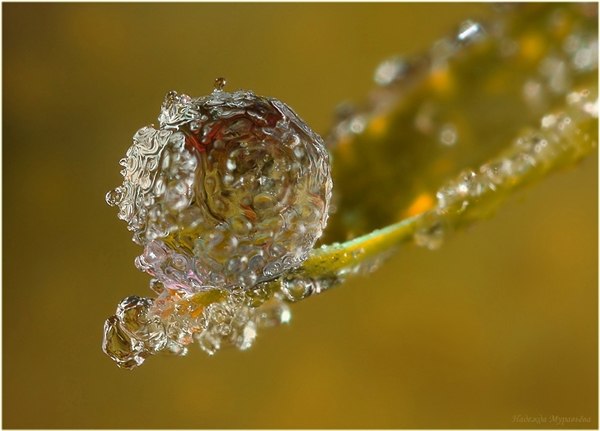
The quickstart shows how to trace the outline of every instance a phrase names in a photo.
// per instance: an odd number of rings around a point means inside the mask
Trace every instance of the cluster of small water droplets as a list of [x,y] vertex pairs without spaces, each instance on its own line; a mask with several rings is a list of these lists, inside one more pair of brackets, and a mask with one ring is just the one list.
[[[361,158],[365,158],[364,169],[376,170],[381,162],[383,172],[392,162],[364,155],[369,151],[388,151],[396,169],[413,169],[423,177],[406,179],[409,199],[404,200],[395,196],[390,199],[373,200],[372,207],[349,195],[354,192],[361,195],[374,187],[367,181],[352,181],[355,190],[339,188],[343,196],[337,196],[337,206],[347,219],[334,226],[333,238],[343,238],[363,234],[378,226],[370,220],[370,211],[391,224],[399,217],[421,214],[420,228],[414,234],[415,243],[425,247],[438,249],[453,222],[449,219],[465,211],[492,192],[519,181],[533,171],[554,164],[560,151],[574,151],[580,138],[569,140],[570,124],[575,123],[572,112],[550,115],[572,96],[574,90],[589,86],[590,72],[597,69],[598,54],[596,5],[502,6],[496,16],[483,24],[472,20],[464,21],[454,34],[435,42],[429,52],[414,56],[396,55],[382,62],[373,74],[377,86],[362,105],[341,107],[328,141],[336,156],[343,160],[337,171],[349,176]],[[508,156],[494,159],[484,167],[477,167],[516,134],[520,134]],[[491,133],[487,143],[484,130],[500,127],[504,113],[508,121],[506,137]],[[519,124],[536,126],[534,120],[543,118],[540,129],[525,133],[513,126]],[[394,186],[384,182],[382,196],[394,193]],[[543,125],[563,125],[559,135]],[[445,182],[450,172],[461,173],[452,181]],[[378,178],[382,182],[396,177],[382,173]],[[587,100],[587,111],[594,111],[594,101]],[[404,178],[398,174],[398,183]]]
[[554,165],[557,159],[576,160],[587,152],[587,148],[597,146],[593,136],[586,133],[576,125],[588,119],[598,118],[598,96],[587,89],[569,93],[566,97],[567,110],[554,114],[548,114],[541,119],[539,128],[524,133],[516,139],[505,157],[495,159],[483,165],[477,170],[464,170],[458,177],[439,188],[436,194],[437,206],[425,215],[420,227],[414,234],[415,244],[436,250],[442,243],[448,226],[447,218],[456,216],[465,211],[474,203],[492,193],[499,192],[517,182],[521,182],[534,172],[542,172]]
[[[579,76],[596,69],[598,65],[598,32],[576,27],[565,39],[559,49],[554,49],[545,56],[540,63],[537,73],[524,83],[522,93],[525,102],[536,112],[545,112],[553,98],[565,96],[577,81]],[[561,17],[559,13],[555,18],[559,21]]]
[[[593,137],[587,135],[575,124],[581,124],[582,117],[597,118],[597,97],[588,90],[573,91],[580,76],[597,68],[597,32],[578,24],[569,29],[570,34],[564,38],[564,42],[555,46],[529,33],[522,34],[507,31],[506,22],[498,20],[491,23],[489,32],[493,48],[507,61],[527,61],[537,65],[528,78],[523,81],[522,95],[532,114],[541,116],[549,111],[551,106],[559,105],[566,100],[567,109],[560,113],[544,115],[541,119],[539,128],[522,133],[504,155],[493,160],[476,169],[465,169],[453,180],[440,187],[435,195],[437,206],[423,215],[413,238],[418,245],[432,249],[440,248],[446,234],[452,225],[451,219],[465,212],[474,204],[508,187],[555,165],[557,160],[576,160],[592,143]],[[445,146],[453,146],[461,139],[453,122],[446,122],[433,101],[425,101],[415,117],[415,126],[420,132],[431,135],[438,132],[438,141]],[[438,60],[432,63],[441,65],[457,52],[457,45],[449,38],[438,43],[436,48]],[[569,26],[572,18],[564,9],[558,8],[550,16],[549,25],[563,28],[551,30],[559,33]],[[471,22],[463,25],[457,36],[457,40],[471,33],[474,37],[471,41],[484,41],[486,33],[480,25]],[[493,211],[493,204],[489,207],[482,206],[477,211]]]
[[[483,25],[475,21],[467,20],[459,25],[454,36],[441,39],[437,41],[426,55],[409,57],[397,55],[391,57],[381,62],[375,70],[373,79],[380,88],[374,94],[370,105],[359,109],[346,103],[339,107],[337,122],[327,140],[331,142],[336,142],[343,140],[345,136],[361,134],[365,131],[370,121],[401,97],[403,90],[407,88],[426,73],[445,67],[451,58],[461,53],[464,47],[481,42],[486,40],[487,33]],[[454,145],[457,140],[456,128],[451,124],[446,124],[438,132],[440,141],[443,145],[450,146]],[[428,115],[428,112],[423,112],[422,116]]]
[[282,301],[275,297],[257,307],[246,295],[245,292],[234,292],[228,296],[226,301],[210,304],[203,313],[202,320],[202,329],[195,334],[195,339],[201,349],[210,355],[214,354],[224,346],[234,346],[241,350],[245,350],[251,347],[257,335],[259,328],[270,327],[289,322],[291,317],[289,307]]
[[224,299],[215,301],[205,306],[195,304],[184,299],[154,299],[131,296],[124,299],[118,306],[116,315],[106,320],[104,331],[103,349],[121,368],[132,369],[142,364],[147,357],[158,354],[184,355],[188,353],[188,345],[196,342],[203,351],[212,355],[225,346],[234,346],[241,350],[245,350],[251,347],[259,329],[271,327],[290,322],[291,316],[289,307],[281,298],[261,290],[261,286],[249,291],[223,292]]

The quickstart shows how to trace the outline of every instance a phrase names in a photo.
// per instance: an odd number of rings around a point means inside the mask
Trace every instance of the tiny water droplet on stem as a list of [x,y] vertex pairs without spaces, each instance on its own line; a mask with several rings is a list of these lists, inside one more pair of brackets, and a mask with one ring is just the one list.
[[223,90],[227,83],[226,79],[222,77],[219,77],[215,79],[214,84],[214,91],[223,91]]

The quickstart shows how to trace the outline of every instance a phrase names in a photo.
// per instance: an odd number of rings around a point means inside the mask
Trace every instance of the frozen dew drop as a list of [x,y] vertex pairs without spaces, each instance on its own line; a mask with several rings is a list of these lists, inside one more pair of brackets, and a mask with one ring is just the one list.
[[144,362],[146,354],[142,342],[128,335],[122,328],[117,316],[112,316],[104,323],[104,331],[102,347],[103,351],[112,359],[116,362],[119,367],[127,369],[132,369],[140,365]]
[[246,350],[250,348],[254,342],[257,335],[257,330],[256,325],[254,321],[250,320],[243,328],[240,336],[237,342],[237,347],[241,350]]
[[436,250],[440,248],[444,242],[445,232],[443,225],[439,222],[434,221],[434,222],[421,228],[416,231],[413,237],[416,245],[426,248],[430,250]]
[[348,125],[349,131],[354,134],[358,134],[362,133],[365,129],[367,124],[366,119],[364,116],[354,116],[350,121]]
[[[123,197],[108,199],[119,203],[120,217],[127,221],[136,241],[144,246],[159,240],[163,243],[161,260],[143,254],[137,261],[137,266],[159,280],[166,288],[190,292],[225,285],[228,289],[240,283],[247,288],[299,264],[321,234],[327,217],[331,188],[329,157],[322,140],[285,105],[274,99],[259,97],[249,92],[230,93],[219,90],[206,97],[195,99],[172,92],[168,93],[161,111],[161,129],[145,128],[137,132],[126,157],[127,171],[122,189],[127,191]],[[245,273],[245,268],[229,263],[237,257],[253,258],[259,250],[263,253],[261,267],[253,269],[254,275]],[[168,257],[182,252],[192,263],[188,266],[174,265]],[[351,127],[356,133],[364,128],[364,119],[356,119]],[[292,223],[303,226],[299,234],[289,227]],[[277,237],[276,247],[264,247]]]
[[187,355],[188,351],[188,348],[177,342],[173,340],[169,339],[166,346],[164,347],[166,348],[161,351],[161,354],[164,354],[178,356],[183,356]]
[[557,119],[556,115],[551,114],[547,114],[549,115],[544,116],[541,121],[542,128],[546,128],[545,129],[553,127],[556,123]]
[[150,310],[154,302],[151,298],[144,298],[136,296],[130,296],[121,301],[117,308],[116,316],[122,329],[133,338],[141,342],[145,351],[156,352],[162,350],[165,346],[167,342],[167,337],[164,325],[157,316],[150,316]]
[[105,199],[108,205],[111,206],[117,206],[121,201],[123,197],[123,195],[121,187],[117,187],[116,189],[109,191],[106,195]]
[[131,296],[122,300],[118,305],[116,315],[119,320],[129,331],[134,333],[140,330],[147,322],[147,311],[152,304],[152,300],[149,298],[143,298],[136,296]]
[[546,96],[544,87],[540,81],[534,79],[526,80],[522,90],[523,98],[530,107],[534,109],[540,110],[544,107]]
[[457,132],[456,128],[451,124],[446,124],[441,127],[439,134],[439,140],[442,145],[450,147],[455,145],[458,139]]
[[274,327],[283,324],[288,324],[291,320],[292,314],[289,306],[284,302],[278,300],[274,300],[266,304],[259,309],[257,317],[257,323],[259,327],[264,328]]
[[223,91],[223,90],[227,83],[226,79],[222,77],[219,77],[215,79],[214,84],[214,90],[217,91]]
[[408,64],[404,58],[396,56],[382,62],[377,68],[374,75],[374,81],[381,86],[386,86],[398,81],[403,77],[404,77],[408,70]]
[[196,339],[199,347],[206,353],[211,356],[215,354],[221,347],[220,338],[208,331],[203,331]]
[[311,279],[285,278],[281,281],[281,290],[285,298],[291,302],[295,302],[303,299],[311,295],[315,288],[314,283]]

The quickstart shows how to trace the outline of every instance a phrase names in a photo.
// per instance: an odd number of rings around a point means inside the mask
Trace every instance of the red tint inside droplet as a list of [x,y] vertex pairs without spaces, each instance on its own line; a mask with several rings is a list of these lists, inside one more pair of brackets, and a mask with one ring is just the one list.
[[190,148],[196,149],[199,153],[203,153],[209,150],[215,140],[223,138],[222,131],[237,120],[242,118],[250,121],[252,125],[250,133],[254,133],[256,127],[274,127],[282,117],[277,111],[268,111],[263,113],[264,117],[263,121],[257,121],[257,119],[246,113],[234,116],[214,122],[204,137],[202,134],[204,127],[197,130],[193,131],[188,127],[184,132],[186,136],[186,145]]

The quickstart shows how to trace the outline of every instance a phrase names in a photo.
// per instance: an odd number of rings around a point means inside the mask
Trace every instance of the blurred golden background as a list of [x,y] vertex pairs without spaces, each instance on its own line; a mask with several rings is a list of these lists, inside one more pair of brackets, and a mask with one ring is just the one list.
[[100,350],[102,324],[125,295],[149,295],[147,276],[134,269],[133,259],[140,252],[114,210],[104,203],[104,193],[121,182],[118,163],[137,128],[155,121],[164,94],[171,89],[198,96],[208,93],[216,76],[226,76],[229,89],[245,88],[286,101],[316,130],[325,133],[332,122],[334,107],[343,100],[361,100],[372,85],[371,77],[378,62],[392,54],[420,52],[464,19],[487,16],[490,5],[473,4],[3,4],[3,158],[4,162],[3,427],[10,428],[523,428],[541,426],[517,421],[515,417],[585,417],[590,421],[568,427],[597,428],[597,355],[598,215],[597,160],[587,159],[576,169],[560,173],[515,198],[492,219],[451,237],[438,252],[407,246],[377,272],[294,306],[291,326],[262,332],[253,348],[245,352],[227,349],[210,358],[194,346],[186,358],[155,357],[132,373],[117,368]]

